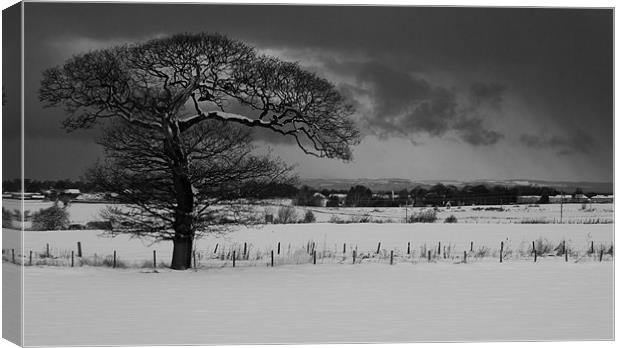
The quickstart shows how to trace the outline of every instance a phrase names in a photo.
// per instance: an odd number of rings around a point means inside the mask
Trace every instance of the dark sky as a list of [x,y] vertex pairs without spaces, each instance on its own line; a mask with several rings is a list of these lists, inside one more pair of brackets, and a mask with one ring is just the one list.
[[551,9],[285,6],[108,4],[25,3],[26,176],[34,178],[76,178],[102,153],[94,141],[96,131],[79,131],[68,134],[59,128],[64,114],[61,109],[44,109],[38,101],[37,91],[43,69],[60,64],[74,54],[123,43],[130,43],[181,32],[219,32],[248,43],[265,53],[300,62],[305,67],[333,81],[356,104],[355,118],[364,134],[363,142],[355,149],[353,163],[306,157],[286,140],[265,132],[256,134],[259,147],[268,146],[286,161],[299,164],[297,170],[301,177],[399,177],[413,179],[498,179],[521,178],[556,180],[612,181],[613,171],[613,12],[609,10]]

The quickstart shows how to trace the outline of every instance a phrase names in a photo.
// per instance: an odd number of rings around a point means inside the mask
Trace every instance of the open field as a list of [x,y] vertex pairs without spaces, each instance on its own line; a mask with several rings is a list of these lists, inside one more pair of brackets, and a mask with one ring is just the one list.
[[[54,231],[25,231],[24,236],[24,255],[17,255],[18,261],[26,264],[29,250],[36,255],[34,265],[24,268],[24,301],[25,345],[88,345],[298,343],[521,340],[613,340],[613,255],[605,254],[601,262],[588,252],[589,245],[611,247],[614,239],[614,224],[581,224],[463,223],[465,216],[457,224],[349,223],[320,223],[304,224],[239,226],[222,235],[212,235],[197,241],[198,270],[172,271],[163,267],[171,260],[171,242],[153,243],[123,235],[112,238],[97,230]],[[535,264],[529,248],[538,239],[553,247],[565,241],[569,251],[568,262],[561,256],[541,255]],[[611,217],[612,205],[594,206],[594,211],[583,212],[574,205],[564,212],[576,219],[593,217],[579,214],[599,214]],[[91,267],[93,255],[109,260],[114,250],[125,268]],[[18,249],[20,231],[3,228],[3,250]],[[233,268],[229,255],[232,250],[239,252],[245,242],[251,256]],[[70,268],[69,257],[80,241],[86,263],[78,259],[74,268]],[[275,257],[275,267],[269,267],[269,254],[279,242],[283,252]],[[306,250],[312,242],[320,256],[315,266]],[[475,211],[468,207],[462,214],[502,214],[506,211],[487,210]],[[149,265],[154,249],[159,257],[158,273],[153,273]],[[93,212],[82,205],[72,204],[73,214]],[[504,242],[504,263],[498,263],[499,247]],[[357,264],[352,264],[352,250],[359,250]],[[50,245],[51,258],[40,257],[46,250],[46,244]],[[532,216],[536,210],[521,209],[523,216]],[[553,206],[542,206],[541,214],[552,212]],[[486,221],[509,222],[507,218],[492,219],[487,215]],[[71,328],[72,335],[57,335],[67,328]],[[381,213],[396,212],[401,208],[388,208]],[[462,263],[461,254],[468,253],[467,263]],[[432,249],[432,261],[423,258]],[[390,251],[394,251],[394,264],[390,265]],[[439,242],[443,246],[442,255],[436,251]],[[5,262],[5,270],[18,267]],[[411,254],[406,254],[407,242],[411,247]],[[481,249],[486,249],[483,256],[476,256]]]
[[[584,206],[580,204],[550,204],[532,205],[522,204],[520,205],[486,206],[467,206],[447,208],[438,208],[437,215],[437,222],[443,222],[447,217],[454,215],[460,223],[559,223],[562,217],[562,223],[572,224],[589,223],[613,223],[613,204],[588,204]],[[429,208],[380,207],[374,208],[326,207],[295,207],[299,219],[303,219],[304,214],[307,210],[311,210],[315,216],[317,222],[327,222],[337,220],[341,222],[350,222],[366,217],[375,222],[388,222],[397,223],[404,222],[406,217]],[[71,223],[78,224],[85,224],[90,221],[100,221],[99,212],[108,205],[101,203],[84,203],[74,202],[69,205],[68,210]],[[282,206],[287,206],[291,204],[290,200],[270,200],[262,204],[249,206],[254,215],[260,220],[264,220],[265,211],[277,216],[277,210]],[[34,201],[25,201],[25,210],[33,212],[52,206],[52,202]],[[11,211],[19,209],[19,200],[4,199],[3,206]]]
[[[132,269],[26,267],[25,272],[25,345],[124,345],[367,342],[502,340],[593,340],[613,338],[613,266],[611,262],[577,264],[552,261],[538,264],[522,262],[500,264],[480,263],[455,265],[445,264],[411,264],[321,265],[285,266],[274,268],[219,269],[179,272],[165,270],[155,274]],[[71,335],[62,334],[67,328],[71,328]]]

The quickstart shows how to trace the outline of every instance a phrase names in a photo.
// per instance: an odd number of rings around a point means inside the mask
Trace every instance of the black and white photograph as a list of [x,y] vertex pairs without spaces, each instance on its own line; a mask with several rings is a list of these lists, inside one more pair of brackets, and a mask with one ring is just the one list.
[[484,342],[614,341],[614,7],[518,7],[371,5],[23,1],[5,5],[2,16],[2,338],[21,346],[112,346]]

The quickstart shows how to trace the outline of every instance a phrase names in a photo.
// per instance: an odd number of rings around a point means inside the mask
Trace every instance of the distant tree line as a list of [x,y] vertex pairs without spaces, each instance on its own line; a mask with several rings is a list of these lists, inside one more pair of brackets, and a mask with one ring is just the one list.
[[[73,180],[69,179],[53,180],[24,179],[24,188],[25,192],[40,192],[51,189],[57,190],[74,189],[78,189],[82,192],[93,192],[95,188],[94,184],[85,180]],[[21,180],[16,178],[17,179],[3,180],[2,187],[3,192],[20,192],[22,188],[21,185]]]
[[[348,190],[318,189],[307,186],[297,187],[294,182],[276,182],[267,184],[256,182],[247,182],[236,190],[229,193],[229,198],[267,199],[280,198],[293,199],[295,204],[301,206],[318,206],[323,204],[321,197],[314,194],[319,193],[327,200],[325,206],[370,207],[396,207],[404,205],[425,206],[442,206],[448,203],[452,205],[496,205],[517,203],[517,196],[541,196],[539,203],[544,204],[549,202],[549,196],[561,194],[584,194],[589,197],[598,194],[594,192],[584,192],[579,187],[572,192],[561,192],[555,188],[540,186],[504,186],[468,185],[459,188],[453,185],[437,184],[431,187],[417,186],[410,190],[404,189],[397,191],[380,191],[374,192],[365,186],[359,185],[353,186]],[[82,192],[95,192],[96,188],[94,184],[85,179],[77,180],[66,179],[58,180],[42,180],[24,179],[25,192],[39,192],[50,190],[78,189]],[[3,180],[3,192],[17,192],[21,190],[21,183],[19,179]]]
[[[369,188],[361,185],[354,186],[347,190],[319,190],[306,186],[300,189],[295,198],[296,204],[310,206],[319,205],[318,199],[314,198],[315,193],[319,193],[327,198],[326,206],[367,207],[394,207],[406,205],[423,206],[443,206],[447,204],[456,205],[489,205],[516,204],[518,196],[540,196],[538,203],[544,204],[549,202],[549,196],[561,194],[583,194],[582,190],[578,188],[573,192],[562,192],[551,187],[535,186],[515,186],[509,187],[505,186],[467,185],[459,188],[453,185],[437,184],[429,188],[417,186],[410,190],[372,192]],[[335,196],[346,194],[346,198],[340,200]],[[589,192],[585,196],[591,197],[597,193]]]

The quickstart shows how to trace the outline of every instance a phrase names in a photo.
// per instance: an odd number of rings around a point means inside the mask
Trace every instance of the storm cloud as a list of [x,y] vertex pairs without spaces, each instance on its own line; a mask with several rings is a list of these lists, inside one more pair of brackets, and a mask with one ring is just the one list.
[[593,147],[596,143],[594,137],[593,137],[579,129],[567,135],[556,135],[546,136],[542,135],[522,134],[520,138],[521,143],[528,147],[536,149],[545,149],[547,148],[555,150],[558,155],[586,154],[590,153]]
[[[24,5],[26,21],[38,24],[24,26],[24,132],[31,145],[25,147],[26,175],[33,178],[76,178],[101,154],[94,147],[95,131],[79,131],[68,134],[59,127],[66,114],[61,108],[43,108],[37,96],[43,70],[62,63],[73,55],[118,44],[139,42],[151,38],[185,32],[217,32],[247,43],[263,53],[294,61],[334,83],[356,108],[355,120],[365,136],[355,152],[356,166],[306,160],[299,166],[300,176],[437,177],[443,175],[458,177],[527,177],[586,180],[612,180],[613,169],[613,9],[374,6],[312,6],[92,3],[55,3],[29,2]],[[261,147],[266,143],[295,163],[303,158],[289,139],[262,130],[253,132]],[[414,155],[429,165],[420,168],[414,161],[392,161],[384,154]],[[4,175],[9,177],[20,176],[20,166],[9,166]],[[376,165],[379,156],[384,156],[385,164]],[[476,161],[476,168],[461,164]],[[553,161],[553,166],[539,166]]]
[[340,87],[358,109],[364,129],[371,134],[384,138],[395,136],[409,138],[415,142],[415,135],[425,134],[434,137],[442,137],[448,134],[455,135],[463,142],[476,146],[486,146],[495,144],[504,137],[500,132],[486,127],[484,117],[480,116],[481,108],[491,104],[496,110],[500,108],[502,97],[506,87],[498,83],[473,82],[470,90],[460,92],[454,87],[435,83],[424,77],[398,69],[376,61],[362,62],[338,62],[329,58],[324,65],[333,73],[347,74],[354,77],[355,84],[345,84]]

